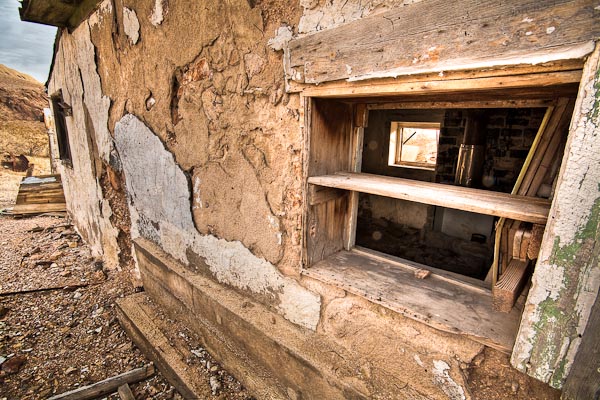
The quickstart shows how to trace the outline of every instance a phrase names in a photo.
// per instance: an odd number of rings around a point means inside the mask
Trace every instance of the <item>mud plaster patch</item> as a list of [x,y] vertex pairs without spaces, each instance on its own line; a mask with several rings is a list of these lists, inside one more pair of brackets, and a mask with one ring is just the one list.
[[448,372],[450,370],[450,366],[444,361],[440,360],[434,360],[433,365],[434,367],[432,371],[434,376],[434,382],[442,389],[449,399],[456,400],[466,400],[464,389],[453,380],[450,376]]
[[274,294],[277,298],[276,308],[287,320],[314,330],[319,320],[320,308],[320,297],[299,285],[295,280],[283,276],[274,265],[261,258],[256,257],[238,241],[228,241],[209,235],[202,235],[196,230],[192,220],[190,186],[184,173],[176,163],[172,154],[168,152],[157,136],[135,116],[128,114],[115,125],[115,137],[117,149],[121,155],[126,179],[132,223],[132,238],[143,236],[146,231],[151,233],[147,239],[154,241],[168,253],[183,263],[188,264],[187,249],[205,259],[212,275],[220,282],[263,295]]

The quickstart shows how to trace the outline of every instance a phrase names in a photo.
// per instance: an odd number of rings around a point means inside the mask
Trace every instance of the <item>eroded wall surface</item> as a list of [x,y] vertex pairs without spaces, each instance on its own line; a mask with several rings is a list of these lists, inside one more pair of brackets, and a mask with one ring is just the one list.
[[366,359],[356,384],[366,396],[383,393],[389,397],[403,390],[436,399],[471,399],[467,376],[473,360],[482,352],[483,346],[457,335],[443,333],[379,307],[339,289],[300,276],[301,246],[303,112],[298,95],[285,93],[281,43],[292,36],[329,28],[408,1],[254,1],[240,0],[193,2],[104,0],[91,17],[72,33],[63,33],[50,84],[50,94],[62,87],[66,102],[73,106],[73,118],[68,120],[73,156],[73,167],[61,165],[70,210],[84,238],[113,265],[122,264],[134,237],[143,237],[154,242],[188,268],[268,306],[302,329],[315,330]]

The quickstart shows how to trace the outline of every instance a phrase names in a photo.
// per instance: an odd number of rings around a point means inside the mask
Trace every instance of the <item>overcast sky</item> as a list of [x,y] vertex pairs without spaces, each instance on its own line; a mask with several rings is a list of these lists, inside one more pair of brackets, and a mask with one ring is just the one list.
[[0,63],[17,70],[29,74],[43,83],[47,80],[53,49],[56,27],[20,21],[18,8],[21,4],[16,0],[0,0]]

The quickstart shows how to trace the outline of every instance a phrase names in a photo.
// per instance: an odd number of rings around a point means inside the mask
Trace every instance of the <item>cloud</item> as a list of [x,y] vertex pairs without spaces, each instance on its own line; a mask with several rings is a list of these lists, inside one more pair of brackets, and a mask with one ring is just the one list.
[[24,73],[29,74],[41,82],[46,82],[49,72],[49,68],[52,57],[54,39],[56,34],[56,28],[39,24],[20,21],[19,10],[20,3],[16,0],[0,0],[0,38],[0,63]]

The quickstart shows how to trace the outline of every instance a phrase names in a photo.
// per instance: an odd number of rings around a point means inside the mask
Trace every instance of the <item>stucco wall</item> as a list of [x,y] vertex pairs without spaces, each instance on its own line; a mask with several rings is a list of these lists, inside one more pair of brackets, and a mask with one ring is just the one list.
[[[484,347],[457,335],[445,334],[376,306],[340,290],[300,276],[301,245],[303,113],[299,95],[285,93],[282,53],[276,50],[285,38],[339,25],[394,5],[409,3],[400,1],[303,1],[299,2],[238,0],[176,3],[165,1],[103,1],[93,15],[72,33],[63,33],[50,83],[50,94],[62,87],[66,102],[73,106],[73,116],[68,122],[73,153],[73,167],[61,166],[69,208],[81,232],[97,254],[116,266],[128,249],[130,237],[147,237],[188,268],[267,305],[293,323],[325,335],[370,360],[359,373],[385,383],[387,374],[397,373],[403,381],[434,398],[471,399],[466,372]],[[498,368],[508,371],[508,363]]]

